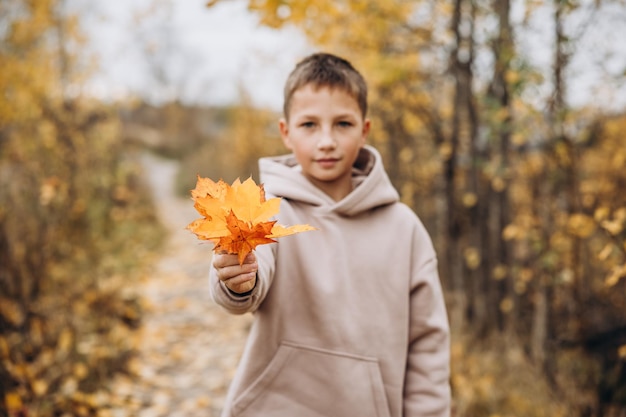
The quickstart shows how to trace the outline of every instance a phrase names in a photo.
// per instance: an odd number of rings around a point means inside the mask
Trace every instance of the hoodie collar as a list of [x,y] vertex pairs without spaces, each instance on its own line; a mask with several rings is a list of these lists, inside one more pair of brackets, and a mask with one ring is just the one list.
[[293,154],[274,157],[262,158],[259,163],[261,180],[266,191],[271,195],[312,205],[346,216],[353,216],[376,207],[393,203],[399,200],[398,194],[392,185],[384,169],[381,156],[375,148],[367,145],[361,149],[353,166],[353,190],[341,200],[336,202],[306,179],[301,172],[301,168]]

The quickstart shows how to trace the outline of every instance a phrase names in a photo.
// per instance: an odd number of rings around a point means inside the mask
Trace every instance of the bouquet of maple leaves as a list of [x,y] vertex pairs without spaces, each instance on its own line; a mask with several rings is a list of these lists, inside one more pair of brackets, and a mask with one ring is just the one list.
[[281,199],[277,197],[266,200],[263,185],[257,185],[251,177],[242,183],[239,179],[235,180],[231,186],[221,179],[217,182],[198,176],[195,189],[191,191],[194,207],[203,217],[190,223],[186,228],[202,240],[208,240],[214,243],[214,252],[236,254],[241,265],[247,255],[255,249],[258,245],[276,242],[276,238],[316,229],[308,225],[297,225],[285,227],[270,219],[279,212]]

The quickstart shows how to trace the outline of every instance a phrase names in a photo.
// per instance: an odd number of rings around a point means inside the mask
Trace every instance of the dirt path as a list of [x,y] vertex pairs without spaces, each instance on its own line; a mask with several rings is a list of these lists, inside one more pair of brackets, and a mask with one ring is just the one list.
[[211,247],[201,243],[184,227],[197,216],[190,200],[177,198],[174,194],[173,183],[178,164],[146,154],[142,159],[161,221],[171,233],[154,273],[143,281],[138,289],[145,298],[148,308],[141,331],[137,335],[137,344],[140,354],[132,368],[139,376],[138,380],[120,379],[114,385],[118,397],[125,399],[127,415],[146,417],[218,416],[223,404],[224,395],[232,377],[244,343],[251,317],[229,315],[217,307],[209,297],[207,274],[210,262]]

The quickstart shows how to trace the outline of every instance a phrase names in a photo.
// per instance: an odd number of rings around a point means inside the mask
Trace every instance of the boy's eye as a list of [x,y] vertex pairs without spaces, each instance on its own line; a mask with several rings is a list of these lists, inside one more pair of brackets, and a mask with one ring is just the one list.
[[351,122],[347,121],[342,121],[338,122],[338,124],[340,127],[351,127],[353,124]]
[[301,127],[307,128],[311,128],[314,127],[314,123],[312,122],[303,122],[302,124],[301,122]]

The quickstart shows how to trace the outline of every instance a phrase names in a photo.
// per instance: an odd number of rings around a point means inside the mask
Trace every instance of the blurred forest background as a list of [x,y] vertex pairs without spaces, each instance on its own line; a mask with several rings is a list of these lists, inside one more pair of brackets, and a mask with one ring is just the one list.
[[[622,0],[445,0],[386,1],[366,0],[247,0],[247,7],[268,27],[296,26],[314,47],[343,55],[360,68],[370,83],[371,142],[382,151],[389,172],[404,201],[421,216],[436,243],[453,331],[452,381],[456,416],[581,417],[626,417],[626,156],[625,57],[604,37],[626,24],[626,3]],[[258,156],[283,152],[276,125],[279,113],[255,105],[244,90],[237,105],[217,107],[186,103],[178,98],[157,103],[133,97],[103,102],[81,88],[94,70],[80,18],[68,11],[63,0],[1,0],[0,5],[0,406],[0,416],[103,415],[90,399],[115,373],[124,372],[133,351],[126,336],[141,324],[141,302],[125,288],[157,257],[162,235],[136,157],[146,149],[182,162],[177,184],[182,197],[194,186],[196,174],[228,180],[255,175]],[[594,66],[598,87],[588,102],[574,104],[570,96],[580,87],[571,82],[579,65]],[[549,53],[538,63],[529,52],[530,35]],[[585,60],[586,51],[605,50],[601,59]],[[150,57],[155,73],[164,63]],[[538,15],[542,16],[541,32],[534,29]]]

